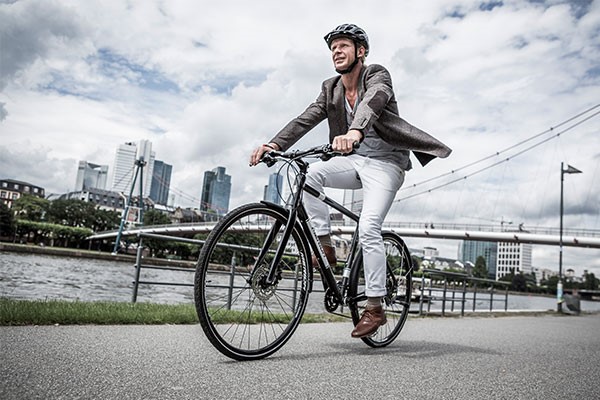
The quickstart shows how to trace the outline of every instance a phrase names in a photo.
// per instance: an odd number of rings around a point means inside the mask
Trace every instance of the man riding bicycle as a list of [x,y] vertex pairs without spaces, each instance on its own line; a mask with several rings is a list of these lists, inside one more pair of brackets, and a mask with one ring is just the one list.
[[[324,38],[330,50],[334,67],[338,75],[323,82],[319,96],[301,115],[291,121],[267,143],[260,146],[253,151],[250,160],[251,165],[257,165],[264,153],[271,150],[287,150],[303,136],[326,118],[329,125],[329,141],[336,152],[351,153],[356,142],[360,143],[359,149],[345,157],[337,157],[311,164],[306,182],[320,192],[326,187],[345,189],[363,189],[363,204],[359,224],[359,238],[363,254],[367,303],[361,318],[352,333],[352,337],[359,338],[372,335],[382,325],[386,323],[386,318],[382,305],[382,299],[386,294],[386,264],[384,246],[381,234],[382,225],[397,192],[404,180],[405,172],[411,169],[410,150],[423,166],[436,157],[445,158],[451,153],[451,149],[433,137],[400,118],[389,72],[380,65],[366,65],[365,60],[370,48],[368,37],[364,30],[353,24],[343,24],[328,33]],[[331,241],[328,205],[309,195],[304,198],[305,205],[313,226],[322,244],[330,264],[335,264],[335,252]]]

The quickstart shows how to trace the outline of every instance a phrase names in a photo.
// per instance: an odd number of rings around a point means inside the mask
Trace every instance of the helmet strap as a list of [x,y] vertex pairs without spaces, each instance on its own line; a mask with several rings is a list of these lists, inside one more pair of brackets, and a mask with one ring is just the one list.
[[342,70],[335,68],[336,72],[342,75],[350,73],[354,68],[357,64],[359,60],[358,55],[358,45],[355,41],[354,43],[355,47],[355,59],[352,64],[348,66],[348,68]]

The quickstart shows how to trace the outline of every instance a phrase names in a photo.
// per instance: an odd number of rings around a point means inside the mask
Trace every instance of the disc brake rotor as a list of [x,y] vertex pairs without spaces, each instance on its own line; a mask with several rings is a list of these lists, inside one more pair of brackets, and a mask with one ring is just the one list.
[[254,271],[251,282],[251,286],[253,291],[257,298],[264,302],[270,299],[276,292],[279,279],[276,279],[273,284],[267,284],[266,282],[268,275],[270,266],[266,264],[263,264]]

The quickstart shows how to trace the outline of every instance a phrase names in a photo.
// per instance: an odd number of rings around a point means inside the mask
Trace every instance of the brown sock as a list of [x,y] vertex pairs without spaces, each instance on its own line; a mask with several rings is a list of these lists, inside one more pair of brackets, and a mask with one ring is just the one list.
[[318,237],[320,242],[321,242],[322,246],[326,246],[333,247],[331,237],[330,235],[324,235]]
[[376,308],[381,306],[381,297],[368,297],[367,299],[366,308]]

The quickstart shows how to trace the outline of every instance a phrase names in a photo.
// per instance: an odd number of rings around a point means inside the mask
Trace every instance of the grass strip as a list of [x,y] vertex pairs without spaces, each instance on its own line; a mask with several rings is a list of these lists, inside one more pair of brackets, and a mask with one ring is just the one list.
[[[36,325],[84,325],[88,324],[105,325],[138,324],[146,325],[175,324],[198,324],[198,319],[195,308],[192,304],[166,304],[144,303],[64,301],[60,300],[19,300],[0,298],[0,326]],[[305,323],[347,321],[347,319],[329,314],[305,314],[301,322]],[[240,312],[230,311],[224,314],[220,323],[239,321]]]

